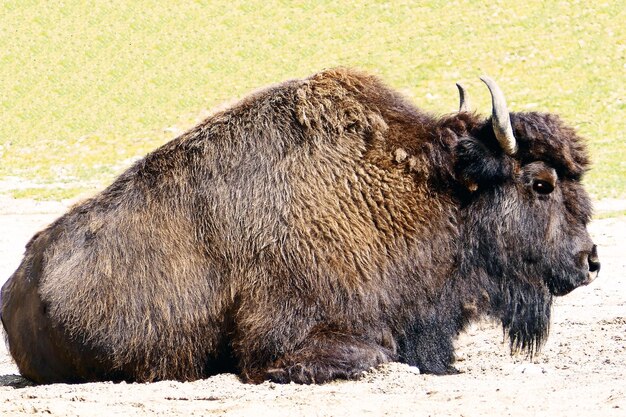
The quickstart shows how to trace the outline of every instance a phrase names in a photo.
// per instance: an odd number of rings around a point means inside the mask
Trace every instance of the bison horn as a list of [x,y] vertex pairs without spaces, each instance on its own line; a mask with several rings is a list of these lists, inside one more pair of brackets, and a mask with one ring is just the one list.
[[503,150],[509,155],[515,154],[517,150],[517,144],[514,136],[504,95],[494,80],[486,76],[479,77],[487,86],[491,94],[492,100],[492,122],[495,135]]
[[456,85],[459,91],[460,104],[459,105],[459,112],[467,112],[469,111],[470,103],[469,98],[465,89],[461,84],[457,83],[456,84]]

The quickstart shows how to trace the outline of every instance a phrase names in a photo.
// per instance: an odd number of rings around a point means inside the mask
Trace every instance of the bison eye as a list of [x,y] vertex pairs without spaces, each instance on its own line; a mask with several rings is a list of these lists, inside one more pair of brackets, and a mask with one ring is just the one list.
[[550,193],[554,190],[554,186],[549,182],[543,180],[535,179],[532,184],[533,190],[538,193],[541,194],[546,195]]

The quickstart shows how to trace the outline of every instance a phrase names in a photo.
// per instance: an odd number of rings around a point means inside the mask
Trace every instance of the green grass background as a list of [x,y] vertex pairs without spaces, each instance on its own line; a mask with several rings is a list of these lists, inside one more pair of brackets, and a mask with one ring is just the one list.
[[262,86],[339,65],[359,67],[379,75],[390,85],[404,92],[420,107],[439,114],[456,110],[458,99],[454,83],[461,80],[469,90],[474,107],[485,113],[490,111],[489,94],[477,77],[488,73],[500,83],[513,111],[534,110],[556,112],[588,138],[595,166],[585,180],[594,198],[626,198],[625,90],[626,74],[626,7],[623,1],[370,1],[366,2],[324,1],[64,1],[62,5],[53,1],[0,1],[0,191],[20,198],[59,199],[91,194],[106,184],[134,160],[201,120],[209,109]]

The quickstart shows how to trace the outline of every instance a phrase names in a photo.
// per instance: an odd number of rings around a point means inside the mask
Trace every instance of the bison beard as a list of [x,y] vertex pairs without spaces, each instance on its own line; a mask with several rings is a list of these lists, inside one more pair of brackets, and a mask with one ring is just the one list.
[[527,351],[531,356],[540,348],[548,334],[550,319],[550,312],[552,297],[548,292],[541,288],[529,286],[526,288],[519,288],[513,286],[503,289],[504,295],[505,312],[502,318],[502,324],[504,329],[508,331],[512,351]]
[[423,373],[455,373],[453,341],[469,322],[487,316],[501,321],[514,351],[536,352],[548,335],[552,297],[589,283],[599,268],[596,251],[585,229],[592,209],[579,180],[589,165],[583,141],[553,114],[507,112],[503,96],[494,82],[485,78],[494,102],[491,119],[468,112],[463,87],[460,113],[437,118],[419,110],[374,77],[347,69],[334,69],[259,91],[139,160],[103,192],[75,206],[28,242],[23,262],[3,287],[0,309],[10,351],[23,375],[37,382],[193,380],[224,372],[238,372],[245,381],[321,383],[338,378],[354,378],[375,365],[394,360],[418,366]]

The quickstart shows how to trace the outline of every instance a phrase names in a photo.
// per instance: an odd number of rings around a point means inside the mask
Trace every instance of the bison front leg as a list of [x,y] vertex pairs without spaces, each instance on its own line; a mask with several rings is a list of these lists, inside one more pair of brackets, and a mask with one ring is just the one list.
[[265,367],[244,371],[244,378],[251,382],[261,382],[265,380],[269,380],[279,383],[286,383],[293,382],[303,384],[323,383],[338,379],[355,379],[371,368],[396,359],[391,350],[361,336],[357,336],[339,331],[318,329],[313,331],[294,351],[285,354]]
[[417,320],[412,324],[403,336],[398,339],[399,360],[410,365],[418,367],[422,373],[440,375],[456,374],[460,372],[453,366],[454,360],[454,348],[453,341],[457,333],[457,327],[454,323],[445,321],[438,318],[430,318]]
[[393,360],[393,355],[391,351],[373,342],[352,335],[329,331],[312,335],[298,350],[279,359],[269,366],[265,373],[266,379],[281,383],[293,382],[307,384],[328,382],[335,379],[355,379],[371,368]]

